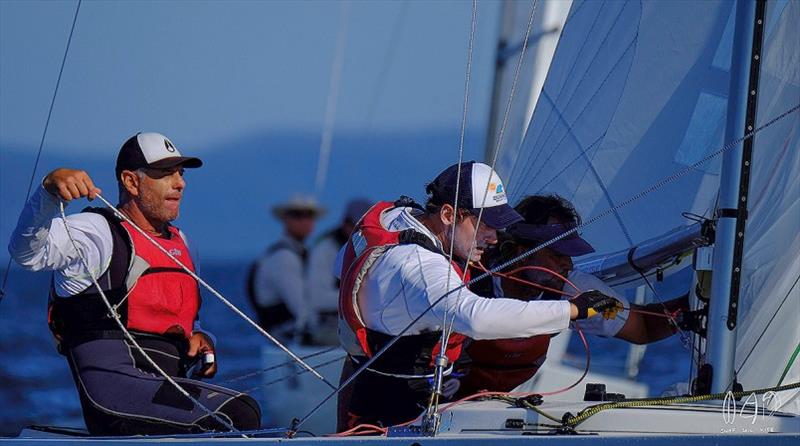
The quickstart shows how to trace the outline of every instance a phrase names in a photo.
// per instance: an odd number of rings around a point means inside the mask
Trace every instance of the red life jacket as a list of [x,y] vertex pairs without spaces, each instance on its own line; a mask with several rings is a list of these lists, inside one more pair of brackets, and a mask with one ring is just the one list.
[[[194,279],[129,224],[121,221],[109,209],[87,208],[85,212],[98,213],[107,219],[112,236],[113,250],[109,267],[97,280],[112,305],[116,307],[122,321],[128,329],[160,335],[167,334],[189,338],[200,306],[199,289]],[[48,323],[57,339],[72,342],[101,338],[121,338],[121,332],[95,287],[91,285],[84,292],[68,297],[57,296],[52,285],[48,313]],[[164,248],[194,272],[194,266],[187,247],[177,228],[168,226],[169,237],[152,237]]]
[[550,335],[540,335],[527,338],[485,340],[474,340],[465,350],[472,361],[468,373],[461,380],[460,394],[469,395],[484,390],[508,392],[533,377],[545,360],[551,337]]
[[[393,246],[413,243],[444,255],[425,235],[411,229],[400,231],[388,231],[381,223],[381,217],[386,211],[399,207],[394,202],[379,202],[370,209],[357,224],[346,245],[342,266],[339,306],[339,335],[342,346],[358,363],[360,358],[369,358],[389,342],[394,336],[367,328],[361,318],[358,306],[358,292],[365,277],[376,260]],[[433,368],[433,361],[440,348],[440,335],[437,331],[419,334],[403,336],[392,346],[391,350],[373,363],[372,369],[391,374],[414,375],[429,374]],[[454,332],[449,338],[446,354],[452,364],[459,356],[465,336]],[[456,263],[450,262],[460,277],[463,271]]]
[[[127,303],[128,309],[127,328],[150,333],[163,334],[170,332],[182,332],[187,339],[191,336],[193,324],[200,305],[199,291],[196,281],[173,261],[127,222],[122,223],[132,240],[136,256],[148,263],[149,267],[138,279],[129,294]],[[158,243],[194,273],[195,269],[187,247],[177,228],[169,225],[170,238],[154,237]]]

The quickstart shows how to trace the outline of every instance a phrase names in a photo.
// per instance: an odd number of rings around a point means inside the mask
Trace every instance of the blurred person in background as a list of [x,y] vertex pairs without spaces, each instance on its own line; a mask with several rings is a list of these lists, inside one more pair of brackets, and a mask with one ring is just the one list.
[[311,314],[305,278],[308,253],[304,242],[313,231],[316,220],[324,214],[324,210],[313,199],[298,195],[291,198],[288,202],[275,206],[272,210],[273,216],[283,223],[283,233],[280,239],[268,246],[260,258],[254,262],[248,275],[248,293],[251,303],[257,312],[259,323],[264,329],[282,338],[309,342],[309,322]]
[[338,324],[337,319],[339,295],[339,281],[334,274],[334,267],[338,252],[347,241],[356,224],[374,203],[366,199],[358,198],[349,201],[346,206],[339,226],[330,230],[319,237],[310,250],[308,260],[307,279],[310,303],[313,310],[309,322],[312,343],[320,345],[338,345],[337,328]]

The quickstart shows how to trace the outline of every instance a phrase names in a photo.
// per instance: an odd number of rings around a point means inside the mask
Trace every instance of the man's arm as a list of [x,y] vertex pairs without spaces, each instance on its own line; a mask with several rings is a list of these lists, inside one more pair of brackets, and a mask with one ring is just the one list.
[[[636,344],[644,344],[654,342],[669,337],[677,332],[677,328],[673,325],[669,318],[648,314],[633,312],[629,314],[628,319],[616,336],[617,337]],[[653,313],[663,314],[665,309],[671,313],[680,309],[685,310],[689,308],[687,295],[679,298],[664,302],[664,304],[658,303],[654,303],[642,306],[631,304],[632,309],[639,309]]]
[[[567,328],[571,317],[572,306],[569,302],[559,301],[526,302],[518,300],[501,298],[493,299],[481,297],[464,288],[453,292],[424,317],[423,321],[432,328],[441,324],[446,310],[454,320],[454,330],[476,339],[489,339],[527,337],[536,335],[557,333]],[[405,296],[410,308],[409,314],[415,316],[450,290],[462,285],[461,279],[443,257],[415,246],[414,254],[408,256],[407,273],[403,275],[407,280]],[[420,300],[415,295],[424,296]]]
[[[654,315],[644,314],[633,311],[626,310],[619,313],[615,319],[605,320],[601,318],[594,318],[581,323],[581,327],[588,332],[604,336],[613,336],[637,344],[645,344],[657,341],[673,335],[676,331],[668,318]],[[654,303],[644,306],[629,304],[626,300],[598,278],[596,276],[578,271],[574,271],[569,278],[581,289],[596,289],[608,295],[619,299],[626,308],[643,310],[654,313],[663,314],[664,308],[661,303]],[[671,312],[681,309],[688,309],[688,299],[685,297],[665,302],[667,310]]]
[[[24,207],[9,243],[9,252],[14,260],[24,268],[35,271],[44,269],[55,270],[63,270],[79,261],[79,257],[66,232],[63,219],[57,218],[60,199],[47,191],[44,187],[38,187]],[[67,218],[71,233],[81,252],[90,262],[90,266],[97,266],[101,262],[93,261],[98,257],[98,251],[106,251],[103,245],[107,242],[110,248],[110,231],[102,216],[90,216],[78,214]]]

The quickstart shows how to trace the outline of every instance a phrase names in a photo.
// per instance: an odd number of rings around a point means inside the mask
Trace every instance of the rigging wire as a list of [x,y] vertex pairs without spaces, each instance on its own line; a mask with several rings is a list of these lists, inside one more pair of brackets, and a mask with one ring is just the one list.
[[661,306],[663,311],[663,315],[666,315],[669,319],[670,325],[677,331],[682,342],[683,347],[688,350],[694,350],[694,352],[700,354],[699,347],[695,349],[694,344],[689,338],[686,332],[681,329],[675,318],[666,306],[666,304],[649,279],[644,272],[638,268],[634,268],[644,281],[653,294],[653,295]]
[[349,18],[350,0],[343,0],[340,5],[340,23],[329,85],[329,91],[326,103],[326,109],[324,119],[323,131],[320,144],[318,166],[315,183],[315,197],[320,198],[325,184],[330,158],[339,92],[341,84],[341,75],[343,68]]
[[[511,89],[504,113],[503,121],[498,134],[498,138],[492,161],[490,166],[492,173],[494,171],[499,154],[502,149],[502,143],[508,123],[511,109],[516,93],[517,86],[521,69],[527,50],[527,46],[533,25],[533,21],[539,0],[533,0],[522,47],[515,68]],[[476,240],[482,217],[492,178],[491,171],[490,173],[482,199],[475,226],[475,233],[467,257],[468,263],[476,246]],[[446,344],[449,337],[452,332],[455,321],[455,315],[447,326],[446,324],[443,334],[442,345]],[[463,284],[466,277],[468,268],[466,265],[461,279]],[[460,290],[456,300],[460,297]]]
[[[450,234],[450,243],[448,257],[448,261],[452,263],[455,244],[456,227],[459,219],[459,212],[458,201],[461,184],[461,168],[463,161],[463,155],[469,100],[470,85],[477,17],[477,0],[472,0],[471,5],[471,17],[467,57],[461,125],[460,124],[459,146],[455,189],[452,222]],[[430,400],[425,412],[433,418],[432,430],[434,434],[438,428],[438,422],[435,418],[438,408],[444,372],[444,366],[437,361],[434,371],[434,382]],[[448,327],[448,316],[452,306],[452,301],[448,300],[443,316],[442,327],[442,333],[438,358],[445,358],[449,340]],[[448,269],[445,289],[449,290],[453,267]],[[465,264],[462,274],[465,275],[469,267]],[[460,296],[460,291],[456,296],[456,301]]]
[[[303,368],[295,372],[267,382],[243,391],[245,393],[251,393],[257,390],[265,388],[270,386],[296,377],[305,374],[309,372],[308,370]],[[342,355],[315,365],[313,369],[320,369],[326,366],[342,361],[346,358],[346,355]],[[294,364],[289,362],[288,364]]]
[[[747,133],[741,137],[731,141],[692,164],[687,166],[660,180],[623,201],[612,208],[607,209],[572,229],[565,232],[503,263],[492,268],[492,272],[500,271],[573,234],[607,216],[613,212],[629,205],[645,197],[671,183],[692,172],[698,167],[724,153],[763,130],[773,125],[791,114],[800,110],[800,104],[794,106]],[[377,360],[403,336],[412,327],[445,298],[455,292],[484,278],[489,277],[490,273],[483,273],[458,287],[445,293],[434,301],[402,330],[370,358],[366,361],[349,377],[306,414],[294,425],[295,429],[302,425],[312,416],[331,398],[337,394]]]
[[334,385],[306,363],[277,339],[252,320],[215,289],[208,284],[201,278],[156,241],[148,234],[137,225],[127,216],[114,206],[101,195],[97,193],[97,198],[113,211],[115,215],[129,223],[134,229],[142,235],[159,250],[172,260],[188,274],[216,297],[236,314],[243,319],[274,344],[286,353],[296,362],[301,365],[319,379],[333,389],[337,389]]
[[[220,385],[225,385],[240,381],[260,375],[295,363],[294,361],[291,360],[265,368],[256,371],[250,372],[230,378],[228,378],[217,383]],[[300,357],[301,359],[305,360],[338,350],[338,346],[328,348]]]
[[[229,422],[221,418],[219,414],[211,410],[201,403],[181,386],[158,365],[145,351],[136,341],[122,322],[118,313],[110,303],[103,290],[97,281],[72,234],[67,221],[67,217],[64,210],[64,201],[59,201],[59,208],[63,224],[67,235],[83,266],[97,290],[112,317],[127,339],[157,372],[178,391],[195,405],[231,431],[238,432],[238,430]],[[241,437],[248,438],[245,434]]]
[[[498,142],[491,165],[491,171],[486,186],[475,226],[475,230],[462,274],[461,281],[463,283],[469,271],[468,263],[476,246],[476,240],[489,189],[492,182],[492,176],[501,147],[503,137],[508,123],[508,119],[515,94],[521,68],[526,51],[538,0],[533,0],[522,48],[515,69],[514,78],[502,125],[498,137]],[[472,51],[477,11],[476,1],[473,0],[473,11],[470,38],[470,48],[467,69],[467,81],[465,87],[465,98],[462,118],[461,139],[459,157],[459,165],[457,181],[457,188],[459,184],[461,159],[463,152],[463,143],[466,124],[469,87],[469,80],[471,71]],[[445,319],[440,344],[440,356],[444,356],[455,321],[455,314],[447,321],[448,312],[447,308],[444,315]],[[441,385],[441,377],[437,377],[439,382],[435,382],[430,404],[427,410],[435,415],[438,411],[439,389]],[[451,260],[455,239],[455,230],[458,214],[455,212],[451,238]],[[448,304],[457,304],[460,298],[463,287],[459,287],[455,299],[448,300]],[[447,289],[449,289],[450,272],[448,269],[448,278]],[[434,425],[433,430],[434,435],[438,429],[438,425]],[[458,202],[458,188],[454,199]]]
[[395,56],[400,36],[404,26],[409,4],[409,0],[402,0],[399,11],[393,24],[389,40],[389,47],[385,52],[381,69],[378,75],[378,80],[371,96],[372,99],[368,108],[366,130],[368,131],[372,128],[373,122],[382,93],[387,79],[390,72],[390,68]]
[[[45,124],[36,157],[34,166],[25,197],[26,202],[30,196],[31,191],[40,160],[54,107],[67,58],[73,37],[82,0],[78,0],[73,18],[71,27],[56,83],[53,93]],[[12,260],[10,257],[4,271],[2,285],[0,288],[0,302],[1,304],[6,293],[6,286],[12,264]]]

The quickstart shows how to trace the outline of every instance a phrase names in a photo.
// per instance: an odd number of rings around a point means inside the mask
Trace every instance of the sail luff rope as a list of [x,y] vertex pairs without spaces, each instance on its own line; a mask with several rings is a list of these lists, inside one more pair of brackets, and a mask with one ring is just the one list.
[[692,172],[700,166],[722,154],[758,133],[800,109],[800,103],[789,109],[741,137],[728,143],[692,164],[662,179],[645,189],[618,204],[613,208],[609,208],[594,217],[567,231],[499,265],[452,290],[448,291],[434,301],[402,330],[366,361],[350,376],[311,410],[294,424],[295,429],[301,426],[329,400],[352,382],[359,375],[376,361],[404,335],[412,327],[445,298],[455,292],[489,276],[494,272],[501,271],[512,265],[600,220],[613,212],[629,205]]
[[[64,69],[73,37],[82,0],[78,0],[66,46],[62,59],[60,68],[46,120],[36,157],[34,166],[25,197],[25,202],[29,198],[43,149],[51,118],[58,92]],[[0,303],[2,303],[4,296],[11,266],[12,266],[12,258],[9,257],[4,273],[2,284],[0,287]]]
[[[71,231],[67,222],[67,217],[64,210],[64,201],[59,201],[59,209],[64,227],[67,235],[83,266],[102,299],[112,317],[126,338],[147,361],[163,378],[194,404],[213,418],[231,431],[239,432],[232,424],[227,421],[222,419],[215,411],[212,411],[191,395],[161,368],[144,350],[130,333],[122,322],[118,313],[111,305],[102,288],[97,281],[80,249],[72,235]],[[248,438],[245,434],[241,437]]]
[[349,17],[349,0],[345,0],[341,2],[340,17],[340,27],[338,32],[334,60],[333,58],[332,69],[330,80],[322,135],[320,145],[318,166],[315,183],[315,196],[319,199],[323,190],[327,175],[330,157],[337,107],[339,92],[341,84],[341,75],[344,63],[344,57]]
[[246,315],[215,289],[207,283],[178,259],[156,241],[148,234],[137,225],[127,216],[114,206],[101,195],[97,193],[97,197],[119,217],[127,222],[138,232],[142,235],[159,250],[172,260],[201,285],[210,292],[235,313],[256,329],[260,333],[278,347],[290,356],[293,360],[307,369],[315,376],[324,382],[333,389],[337,388],[273,336]]

